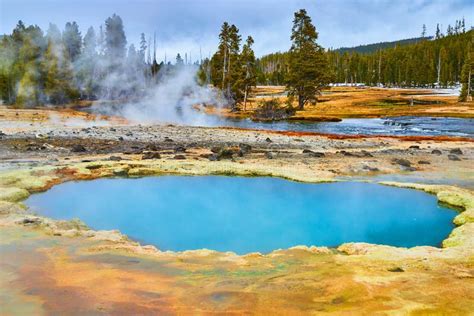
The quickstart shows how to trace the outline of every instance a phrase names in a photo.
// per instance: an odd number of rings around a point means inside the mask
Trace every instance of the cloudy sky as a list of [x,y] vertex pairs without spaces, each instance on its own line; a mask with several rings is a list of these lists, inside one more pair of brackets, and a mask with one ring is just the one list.
[[442,24],[444,31],[448,24],[454,24],[455,20],[465,17],[468,27],[474,23],[474,0],[468,0],[132,0],[0,0],[0,34],[11,32],[19,19],[23,20],[27,25],[36,24],[46,31],[49,22],[55,23],[62,29],[67,21],[77,21],[84,35],[89,25],[97,28],[109,16],[115,13],[121,16],[124,22],[128,42],[137,44],[141,31],[152,36],[155,30],[157,35],[158,59],[163,59],[165,51],[169,59],[179,53],[191,52],[193,59],[198,59],[200,48],[204,57],[215,51],[220,26],[223,21],[236,24],[244,38],[251,34],[255,40],[255,50],[258,56],[271,52],[288,50],[290,44],[289,39],[293,14],[297,9],[304,8],[308,11],[319,33],[319,41],[323,46],[337,48],[420,36],[423,23],[427,25],[428,35],[434,34],[436,23]]

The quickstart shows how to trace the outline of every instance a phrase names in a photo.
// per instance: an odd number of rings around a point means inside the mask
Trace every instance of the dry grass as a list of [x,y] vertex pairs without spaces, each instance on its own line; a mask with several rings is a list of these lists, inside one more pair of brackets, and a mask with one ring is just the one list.
[[[389,116],[434,116],[474,118],[474,102],[459,103],[456,96],[433,95],[430,90],[408,89],[395,89],[348,87],[334,87],[329,90],[324,91],[316,105],[307,105],[304,111],[297,111],[292,119],[311,120],[325,120],[333,118],[371,118]],[[231,113],[228,109],[218,110],[207,107],[206,112],[211,114],[242,118],[250,117],[258,105],[258,101],[270,98],[277,98],[283,103],[287,102],[287,97],[281,95],[285,87],[257,87],[252,98],[248,102],[245,110],[238,113]]]

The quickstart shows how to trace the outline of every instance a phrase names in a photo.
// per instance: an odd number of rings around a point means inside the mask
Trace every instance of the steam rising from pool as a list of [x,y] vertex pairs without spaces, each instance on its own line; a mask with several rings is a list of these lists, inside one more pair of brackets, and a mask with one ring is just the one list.
[[212,105],[221,108],[224,104],[224,100],[219,90],[208,86],[202,86],[197,83],[196,74],[199,66],[193,65],[175,66],[172,73],[162,74],[160,83],[148,89],[143,97],[129,102],[112,105],[99,101],[91,108],[92,112],[108,115],[120,116],[125,118],[132,122],[143,123],[175,123],[189,125],[211,125],[216,120],[209,116],[199,111],[194,107],[201,105]]

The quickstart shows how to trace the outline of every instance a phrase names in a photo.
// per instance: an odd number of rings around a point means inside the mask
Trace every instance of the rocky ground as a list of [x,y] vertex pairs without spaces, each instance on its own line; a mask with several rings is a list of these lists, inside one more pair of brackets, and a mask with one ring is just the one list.
[[[0,310],[2,314],[218,314],[303,314],[308,313],[373,314],[470,314],[474,308],[474,168],[474,141],[467,139],[424,137],[349,137],[300,133],[283,133],[232,129],[173,126],[128,126],[121,122],[108,122],[99,128],[89,124],[72,127],[39,120],[39,124],[8,124],[0,119],[0,162]],[[139,245],[116,231],[93,231],[79,221],[56,221],[29,213],[20,202],[29,195],[65,181],[115,176],[128,177],[165,174],[219,174],[276,176],[294,180],[314,182],[352,179],[374,181],[397,181],[387,184],[417,188],[437,195],[440,201],[455,206],[461,212],[454,221],[457,226],[441,247],[417,247],[409,249],[359,243],[342,245],[338,248],[304,247],[275,251],[266,255],[256,253],[243,256],[204,250],[177,253],[160,251],[150,246]]]
[[45,127],[16,132],[4,135],[0,141],[0,158],[4,168],[31,161],[36,165],[45,164],[51,165],[63,163],[68,160],[81,161],[89,161],[106,159],[131,161],[151,159],[177,160],[226,161],[244,165],[259,164],[287,168],[298,168],[311,175],[325,179],[352,176],[385,176],[387,180],[391,174],[408,178],[425,177],[429,183],[456,184],[471,188],[474,187],[472,160],[474,156],[474,140],[464,139],[428,137],[375,137],[367,138],[313,135],[309,133],[299,134],[247,130],[155,125],[156,126],[112,126],[77,128]]

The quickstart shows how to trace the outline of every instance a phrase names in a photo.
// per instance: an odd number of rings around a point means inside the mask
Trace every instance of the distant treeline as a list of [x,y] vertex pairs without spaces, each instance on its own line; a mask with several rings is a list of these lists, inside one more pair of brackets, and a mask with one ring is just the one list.
[[342,83],[363,83],[369,85],[376,85],[406,87],[430,87],[437,86],[448,87],[460,82],[462,68],[469,50],[469,46],[473,39],[473,31],[449,35],[430,41],[423,41],[409,45],[383,49],[369,54],[328,52],[328,59],[335,76],[335,82]]
[[[380,48],[369,53],[359,52],[358,48],[353,49],[333,50],[325,51],[331,70],[333,83],[362,83],[368,85],[376,85],[406,87],[429,87],[440,86],[444,87],[451,86],[461,81],[461,73],[474,39],[474,30],[466,31],[458,21],[455,28],[449,27],[448,32],[445,36],[438,30],[435,38],[431,40],[420,40],[407,44],[402,41],[394,47]],[[257,60],[257,83],[263,85],[284,85],[288,69],[288,52],[283,53],[276,53],[267,55]]]
[[376,52],[382,49],[388,48],[392,48],[397,46],[401,46],[418,43],[419,42],[433,39],[433,37],[416,37],[418,38],[413,38],[394,41],[386,42],[375,43],[373,44],[361,45],[353,47],[342,47],[335,50],[334,51],[342,54],[347,52],[348,53],[353,53],[353,52],[357,53],[366,54]]

